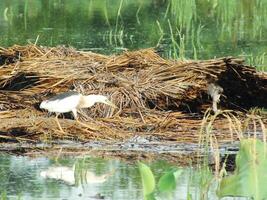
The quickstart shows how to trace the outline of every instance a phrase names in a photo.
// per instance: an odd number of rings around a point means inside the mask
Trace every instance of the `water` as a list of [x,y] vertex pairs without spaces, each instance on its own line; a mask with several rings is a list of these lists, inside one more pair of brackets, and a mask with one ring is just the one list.
[[[119,160],[111,159],[104,159],[92,157],[62,157],[58,158],[13,156],[4,154],[0,154],[0,199],[25,199],[29,200],[42,199],[62,199],[66,200],[81,199],[93,200],[100,199],[108,199],[124,200],[128,199],[135,200],[143,199],[141,179],[139,173],[136,163],[127,163]],[[218,199],[215,194],[216,187],[212,186],[208,192],[205,191],[205,187],[201,188],[201,177],[213,177],[205,172],[188,167],[184,168],[176,188],[171,199],[186,200],[188,193],[192,195],[193,199],[199,199],[202,193],[206,194],[209,199]],[[45,178],[40,175],[42,171],[46,171],[50,167],[59,168],[65,167],[72,169],[74,164],[83,168],[83,170],[87,170],[99,177],[101,175],[111,173],[106,180],[102,181],[90,179],[86,181],[81,181],[72,185],[64,181],[50,178]],[[155,161],[150,163],[150,167],[155,175],[156,181],[163,174],[165,170],[173,166],[164,161]],[[76,181],[80,178],[76,176]],[[225,198],[229,200],[234,198]],[[162,199],[166,199],[163,195]]]
[[64,1],[58,0],[49,0],[45,1],[39,0],[1,0],[0,5],[0,44],[5,47],[17,44],[35,43],[48,46],[65,45],[70,45],[83,50],[90,50],[107,54],[120,52],[126,49],[132,50],[150,47],[157,47],[161,52],[163,56],[177,59],[181,58],[204,59],[223,56],[243,56],[250,64],[256,64],[260,70],[266,70],[267,22],[267,0],[238,0],[234,1],[228,0],[148,0],[144,1],[128,0],[105,0],[101,1],[91,0]]
[[[0,178],[1,185],[0,192],[6,192],[6,194],[9,198],[17,199],[14,197],[21,197],[21,199],[97,199],[97,196],[102,196],[106,199],[127,199],[131,196],[131,199],[142,199],[141,183],[138,170],[135,164],[127,164],[118,160],[106,160],[98,158],[79,158],[69,157],[61,158],[56,162],[55,160],[44,157],[31,158],[27,157],[2,155],[0,158],[1,177]],[[47,170],[49,166],[63,166],[72,168],[73,164],[78,162],[83,163],[83,167],[98,175],[100,175],[115,170],[113,174],[103,183],[84,183],[76,185],[68,185],[63,181],[59,181],[52,179],[46,179],[40,176],[41,171]],[[155,162],[152,169],[155,169],[160,173],[169,166],[167,163],[159,162]]]
[[137,171],[133,165],[127,165],[116,160],[105,160],[94,158],[86,159],[86,168],[95,173],[100,175],[115,169],[115,173],[104,183],[99,183],[81,184],[72,186],[67,184],[63,181],[59,181],[52,179],[46,179],[40,176],[41,171],[47,170],[49,166],[63,166],[72,168],[73,164],[79,160],[76,158],[70,157],[62,158],[57,161],[44,157],[33,158],[2,155],[0,158],[1,162],[1,192],[6,191],[8,197],[21,197],[21,199],[96,199],[96,195],[103,196],[107,199],[125,199],[129,195],[133,197],[133,199],[140,199],[140,185],[137,185],[136,181]]

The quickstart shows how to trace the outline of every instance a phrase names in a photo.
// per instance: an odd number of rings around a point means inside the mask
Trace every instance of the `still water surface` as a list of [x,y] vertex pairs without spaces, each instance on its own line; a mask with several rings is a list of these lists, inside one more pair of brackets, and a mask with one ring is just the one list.
[[[135,164],[129,164],[116,160],[106,160],[98,158],[79,158],[69,157],[61,158],[56,161],[45,157],[32,158],[19,156],[1,155],[0,158],[0,179],[1,185],[0,192],[4,192],[8,198],[13,199],[39,199],[96,199],[98,198],[122,200],[129,199],[142,199],[141,181],[138,170]],[[93,173],[98,177],[108,172],[112,172],[112,174],[102,181],[87,180],[87,184],[85,181],[72,185],[66,182],[49,178],[45,178],[40,175],[42,171],[46,171],[50,167],[67,167],[71,169],[75,163],[83,163],[83,168]],[[186,182],[188,182],[189,177],[186,171],[181,179],[182,184],[179,185],[175,194],[180,199],[185,199],[187,188]],[[158,161],[151,164],[152,170],[158,175],[171,166],[164,162]]]
[[250,63],[255,64],[262,70],[266,70],[267,60],[267,0],[183,0],[148,0],[144,1],[138,0],[77,0],[73,1],[51,0],[0,0],[0,46],[9,46],[17,44],[35,43],[48,46],[65,45],[70,45],[80,49],[93,51],[108,54],[120,52],[126,49],[131,50],[152,47],[157,47],[165,57],[176,58],[205,59],[224,56],[242,56]]
[[[80,199],[95,200],[99,199],[118,200],[137,200],[142,199],[142,183],[136,163],[127,163],[119,160],[111,159],[106,159],[91,157],[63,157],[59,158],[35,157],[37,158],[18,156],[13,156],[5,154],[0,154],[0,195],[0,199],[24,199],[28,200],[41,199],[62,199],[67,200]],[[159,199],[164,199],[186,200],[189,193],[193,199],[200,199],[201,196],[207,196],[203,199],[218,199],[215,194],[216,186],[212,186],[207,191],[203,186],[204,180],[213,177],[202,170],[197,170],[190,167],[186,167],[179,178],[177,186],[173,194],[172,198],[166,198],[166,196],[160,196]],[[76,166],[75,183],[66,182],[66,170],[61,171],[60,177],[65,176],[65,181],[46,177],[41,174],[51,169],[72,169],[74,165]],[[164,161],[157,161],[149,163],[157,181],[166,170],[174,167]],[[77,166],[83,170],[91,173],[90,177],[86,180],[81,176]],[[224,198],[224,200],[243,199],[245,198]],[[104,179],[100,176],[107,174],[109,175]]]

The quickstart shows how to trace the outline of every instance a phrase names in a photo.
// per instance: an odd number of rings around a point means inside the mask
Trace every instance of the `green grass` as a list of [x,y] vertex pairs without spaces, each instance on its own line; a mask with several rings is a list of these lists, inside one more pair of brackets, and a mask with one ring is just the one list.
[[[5,4],[6,0],[0,1],[0,13],[3,13],[3,28],[0,34],[0,41],[4,46],[16,43],[23,44],[27,43],[28,38],[32,41],[40,34],[39,45],[54,45],[67,43],[79,48],[103,49],[100,52],[113,53],[113,49],[117,47],[131,49],[137,49],[156,46],[164,46],[164,54],[167,58],[180,59],[204,59],[224,56],[253,55],[248,61],[248,63],[260,65],[259,70],[266,70],[266,60],[261,57],[266,57],[267,15],[267,0],[256,0],[247,2],[239,0],[235,1],[213,0],[191,0],[145,1],[123,0],[118,1],[112,0],[108,1],[82,0],[77,3],[74,1],[48,1],[45,3],[39,0],[33,1],[23,1],[15,0],[10,4]],[[49,31],[42,31],[43,28],[53,28]]]
[[48,45],[67,44],[83,49],[98,49],[98,52],[110,54],[115,52],[119,49],[137,49],[157,46],[162,48],[164,57],[175,59],[207,59],[215,57],[247,55],[247,63],[254,65],[259,65],[258,70],[266,71],[267,61],[266,57],[267,17],[267,0],[253,0],[248,2],[240,0],[235,1],[225,0],[179,0],[158,1],[110,0],[96,1],[78,0],[79,3],[71,1],[48,0],[44,2],[40,0],[30,1],[13,0],[11,5],[0,2],[0,18],[3,22],[0,26],[1,30],[0,37],[0,43],[5,46],[16,44],[26,44],[28,40],[33,42],[39,34],[38,45]]

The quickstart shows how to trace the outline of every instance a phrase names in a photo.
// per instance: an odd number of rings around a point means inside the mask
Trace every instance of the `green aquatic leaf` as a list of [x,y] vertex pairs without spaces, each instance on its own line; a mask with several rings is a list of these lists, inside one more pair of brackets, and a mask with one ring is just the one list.
[[158,183],[158,187],[160,192],[170,192],[174,190],[175,190],[177,181],[177,178],[181,175],[182,171],[183,170],[174,170],[170,171],[166,173],[162,176],[160,178]]
[[155,199],[153,194],[155,189],[155,179],[153,174],[150,168],[146,165],[140,162],[139,164],[138,162],[138,166],[142,181],[144,197],[146,200],[150,200]]
[[255,139],[243,139],[240,144],[240,149],[236,157],[236,168],[233,175],[227,177],[222,180],[218,189],[217,193],[219,197],[234,196],[250,197],[256,200],[259,200],[267,198],[267,192],[266,188],[267,182],[267,172],[266,174],[267,166],[267,145],[260,141]]

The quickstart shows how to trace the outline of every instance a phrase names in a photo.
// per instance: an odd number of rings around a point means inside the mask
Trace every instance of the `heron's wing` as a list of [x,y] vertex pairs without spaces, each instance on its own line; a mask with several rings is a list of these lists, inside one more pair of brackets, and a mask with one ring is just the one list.
[[51,99],[49,99],[46,103],[46,109],[51,112],[55,112],[62,113],[73,111],[71,110],[76,109],[79,103],[81,95],[78,93],[77,93],[73,95],[65,95],[64,99],[62,94],[62,96],[60,97],[57,96],[57,98],[55,97]]
[[75,91],[70,91],[68,92],[61,93],[47,100],[49,101],[53,101],[65,99],[65,98],[73,96],[78,96],[81,94]]

